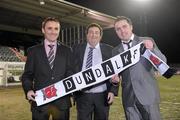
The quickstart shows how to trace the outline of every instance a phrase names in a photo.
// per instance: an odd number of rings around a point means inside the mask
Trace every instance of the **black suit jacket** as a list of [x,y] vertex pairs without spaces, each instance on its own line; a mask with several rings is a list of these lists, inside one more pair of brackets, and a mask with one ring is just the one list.
[[[29,90],[33,90],[35,91],[43,88],[47,86],[57,82],[71,75],[71,65],[70,61],[71,51],[69,48],[62,45],[58,43],[57,46],[56,57],[55,55],[54,65],[53,69],[50,68],[44,45],[44,43],[42,43],[42,44],[34,46],[28,49],[27,62],[26,60],[25,68],[24,72],[22,76],[22,86],[26,95]],[[59,106],[60,109],[65,109],[71,106],[70,99],[69,95],[66,96],[61,98],[50,103],[51,104],[55,104],[53,105]]]
[[[80,44],[73,47],[73,69],[74,73],[80,72],[82,68],[84,55],[85,54],[85,50],[87,45],[87,43],[83,43],[85,44]],[[106,44],[100,43],[100,47],[102,55],[102,60],[104,61],[110,58],[111,58],[112,54],[112,47]],[[104,81],[106,82],[107,88],[107,92],[110,92],[115,93],[113,94],[117,96],[118,92],[118,86],[114,86],[111,84],[109,80]]]

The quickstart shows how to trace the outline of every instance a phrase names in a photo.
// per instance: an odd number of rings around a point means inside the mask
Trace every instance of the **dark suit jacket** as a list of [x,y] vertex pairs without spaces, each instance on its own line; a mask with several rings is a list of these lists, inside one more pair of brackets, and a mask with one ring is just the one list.
[[[154,76],[154,69],[152,65],[148,60],[143,57],[141,57],[140,61],[136,64],[125,70],[121,72],[122,78],[122,83],[121,81],[122,89],[122,96],[123,104],[125,107],[132,106],[137,98],[141,104],[145,105],[149,105],[159,103],[160,99],[159,94],[159,90],[157,84],[157,82]],[[143,41],[144,40],[152,40],[153,42],[155,41],[151,38],[145,37],[139,37],[135,35],[134,39],[132,42],[132,46],[134,46]],[[154,49],[152,52],[154,53],[164,61],[166,61],[166,59],[164,55],[162,54],[154,42]],[[118,45],[118,46],[113,49],[113,55],[116,55],[124,51],[123,45],[121,44]]]
[[[26,95],[29,90],[33,90],[35,91],[43,88],[47,86],[57,82],[71,75],[71,65],[70,61],[71,51],[70,49],[58,43],[57,48],[56,54],[54,62],[54,66],[53,69],[50,68],[46,53],[44,45],[44,43],[42,43],[42,44],[34,46],[28,49],[27,62],[26,60],[25,68],[24,72],[22,76],[22,86]],[[55,104],[53,105],[59,106],[60,109],[65,109],[70,107],[71,105],[69,95],[66,96],[61,98],[50,103],[51,104]]]
[[[76,73],[82,70],[83,60],[87,43],[83,43],[85,44],[80,44],[76,46],[73,47],[73,67],[74,73]],[[112,47],[106,44],[100,43],[100,47],[102,55],[102,60],[104,61],[110,58],[111,58],[112,54]],[[118,86],[113,86],[110,82],[109,80],[104,81],[106,82],[107,88],[108,90],[106,91],[114,93],[114,95],[116,95],[117,97],[118,91]]]

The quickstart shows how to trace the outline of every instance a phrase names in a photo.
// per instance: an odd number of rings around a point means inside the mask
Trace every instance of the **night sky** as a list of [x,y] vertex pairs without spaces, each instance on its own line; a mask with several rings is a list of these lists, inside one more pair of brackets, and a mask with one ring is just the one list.
[[[134,28],[134,32],[136,35],[153,37],[160,50],[166,55],[169,64],[170,63],[180,63],[180,46],[179,42],[180,38],[180,0],[151,0],[147,3],[138,3],[137,1],[133,0],[66,0],[75,3],[88,8],[114,16],[121,16],[121,15],[129,17],[132,20]],[[110,44],[114,46],[119,42],[115,33],[114,28],[107,30],[104,32],[103,41]]]

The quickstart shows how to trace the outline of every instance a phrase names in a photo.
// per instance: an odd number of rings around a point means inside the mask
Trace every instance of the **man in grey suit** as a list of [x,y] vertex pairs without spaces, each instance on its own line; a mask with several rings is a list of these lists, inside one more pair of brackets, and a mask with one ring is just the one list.
[[[110,83],[110,80],[106,80],[106,81],[88,88],[86,88],[82,90],[75,93],[75,98],[77,105],[77,119],[80,120],[108,120],[109,112],[109,105],[113,102],[114,96],[115,95],[117,95],[118,91],[118,86],[112,85],[112,83]],[[78,45],[73,47],[73,61],[74,65],[73,66],[75,73],[89,68],[90,67],[110,58],[112,55],[112,47],[106,44],[100,43],[101,38],[103,33],[102,29],[99,24],[93,23],[88,26],[86,31],[87,43],[82,44],[78,44]],[[113,79],[118,79],[118,76],[114,76]]]
[[[143,57],[141,57],[139,62],[136,64],[123,71],[119,74],[122,78],[121,84],[122,88],[122,100],[126,119],[129,120],[160,120],[159,102],[160,102],[159,90],[158,87],[157,82],[154,76],[154,69],[152,65],[148,60]],[[115,30],[117,34],[121,41],[121,42],[118,46],[113,49],[113,55],[116,55],[141,42],[144,42],[146,49],[149,49],[165,62],[166,60],[165,56],[160,52],[153,39],[148,37],[141,37],[137,36],[132,32],[133,30],[133,26],[131,21],[129,18],[122,16],[116,18],[116,20],[114,24]]]

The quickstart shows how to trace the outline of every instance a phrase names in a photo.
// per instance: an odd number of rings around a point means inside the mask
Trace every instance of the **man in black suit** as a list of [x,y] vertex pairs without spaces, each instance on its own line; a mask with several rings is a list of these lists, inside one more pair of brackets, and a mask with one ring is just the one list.
[[24,90],[26,97],[29,101],[31,105],[32,117],[33,120],[49,120],[50,115],[52,115],[53,120],[69,120],[69,108],[71,107],[70,96],[68,95],[49,103],[41,106],[37,106],[35,102],[35,95],[36,97],[35,91],[57,82],[70,75],[71,75],[71,66],[70,62],[71,50],[68,48],[56,42],[59,35],[60,27],[60,23],[58,19],[52,17],[48,17],[43,21],[42,26],[42,32],[44,35],[45,39],[43,43],[32,47],[28,49],[27,59],[24,72],[22,76],[22,86]]
[[[118,91],[118,86],[112,85],[109,79],[104,82],[84,89],[75,93],[75,98],[77,105],[77,119],[80,120],[92,120],[94,116],[94,120],[108,120],[109,112],[109,105],[113,102],[114,96],[115,95],[117,95]],[[75,72],[80,72],[78,71],[84,70],[105,60],[110,58],[112,53],[112,47],[106,44],[100,43],[101,38],[103,33],[102,29],[98,24],[92,23],[87,28],[86,35],[87,39],[87,43],[81,44],[78,45],[73,47],[73,53],[74,57],[73,62],[74,63],[73,67]],[[114,76],[114,79],[118,79],[117,76]]]

